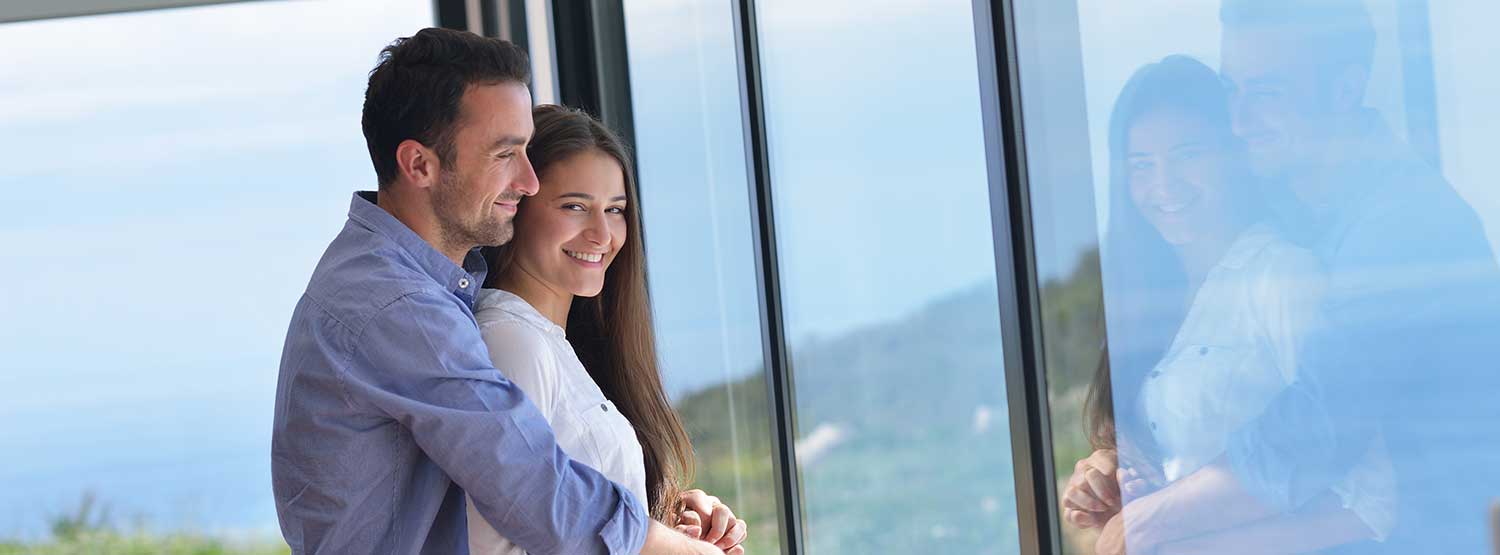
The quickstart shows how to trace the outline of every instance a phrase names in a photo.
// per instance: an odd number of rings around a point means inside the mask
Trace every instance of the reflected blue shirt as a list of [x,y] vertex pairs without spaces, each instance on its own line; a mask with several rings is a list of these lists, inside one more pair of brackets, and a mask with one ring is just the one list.
[[272,443],[272,480],[281,530],[294,553],[467,553],[466,493],[493,527],[533,554],[638,553],[650,524],[640,500],[593,469],[572,460],[558,447],[547,421],[521,391],[492,366],[471,309],[486,267],[476,251],[459,267],[375,203],[375,192],[360,192],[353,197],[347,223],[325,252],[292,316],[280,366]]
[[1491,496],[1500,496],[1500,418],[1500,375],[1494,368],[1500,357],[1500,270],[1476,213],[1434,169],[1399,142],[1372,111],[1364,156],[1338,174],[1336,204],[1318,212],[1292,201],[1280,202],[1286,230],[1317,254],[1328,275],[1328,290],[1320,311],[1326,324],[1308,337],[1300,354],[1298,379],[1267,407],[1260,417],[1231,435],[1227,454],[1238,480],[1262,501],[1282,511],[1293,510],[1346,477],[1377,434],[1384,434],[1396,475],[1397,494],[1396,529],[1384,545],[1352,548],[1350,552],[1433,553],[1478,553],[1487,548],[1483,520]]

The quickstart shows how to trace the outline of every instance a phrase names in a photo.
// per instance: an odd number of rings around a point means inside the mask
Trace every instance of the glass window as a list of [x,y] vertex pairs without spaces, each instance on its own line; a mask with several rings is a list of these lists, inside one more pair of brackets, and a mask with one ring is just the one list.
[[[1072,0],[1017,2],[1018,51],[1029,164],[1039,266],[1054,270],[1042,292],[1061,507],[1068,552],[1216,552],[1471,553],[1490,551],[1486,517],[1500,490],[1500,408],[1495,360],[1500,357],[1500,198],[1487,157],[1500,116],[1490,98],[1497,82],[1480,57],[1500,45],[1477,21],[1496,12],[1488,3],[1405,0],[1221,0],[1210,2]],[[1066,237],[1068,229],[1093,231],[1092,236]],[[1103,479],[1084,487],[1089,468]]]
[[1016,553],[1018,545],[1000,331],[971,2],[802,2],[775,0],[757,2],[769,150],[786,331],[793,374],[805,544],[807,553]]
[[383,44],[433,23],[431,2],[328,0],[313,2],[257,2],[0,25],[0,50],[17,53],[0,66],[0,149],[6,153],[0,179],[10,209],[0,228],[7,270],[0,278],[0,350],[7,359],[0,374],[0,442],[10,457],[0,468],[0,549],[93,553],[220,549],[257,553],[283,551],[271,493],[268,455],[276,370],[290,312],[329,237],[336,233],[352,190],[375,182],[359,125],[366,74]]
[[772,425],[765,370],[752,225],[734,31],[734,12],[729,2],[671,1],[626,1],[625,11],[641,196],[657,334],[665,382],[691,436],[698,459],[696,486],[725,500],[751,528],[745,547],[748,554],[777,553],[781,551],[771,433]]

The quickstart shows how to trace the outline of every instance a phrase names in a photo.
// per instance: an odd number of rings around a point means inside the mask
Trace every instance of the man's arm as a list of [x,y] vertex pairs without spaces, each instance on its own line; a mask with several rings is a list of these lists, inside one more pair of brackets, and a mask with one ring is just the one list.
[[641,501],[593,469],[572,460],[557,445],[549,424],[522,391],[493,368],[478,330],[456,299],[430,293],[414,293],[396,300],[371,318],[359,335],[344,376],[353,400],[396,420],[410,432],[416,444],[470,496],[479,512],[503,535],[531,553],[636,553],[646,541],[649,520]]

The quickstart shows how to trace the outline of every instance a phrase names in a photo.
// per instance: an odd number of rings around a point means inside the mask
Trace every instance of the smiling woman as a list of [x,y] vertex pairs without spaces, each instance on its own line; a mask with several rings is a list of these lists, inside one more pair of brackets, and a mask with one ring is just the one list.
[[[649,506],[652,519],[676,525],[681,515],[679,499],[692,476],[694,462],[690,441],[678,416],[668,402],[658,367],[637,212],[633,211],[634,184],[628,156],[617,136],[582,111],[544,104],[534,110],[536,132],[526,151],[541,177],[540,191],[521,202],[513,241],[485,252],[492,265],[489,279],[476,302],[475,314],[495,364],[542,409],[565,451],[629,489]],[[517,548],[477,518],[471,507],[471,548],[478,553],[519,553]],[[741,553],[747,527],[723,507],[727,526],[701,531],[731,553]]]

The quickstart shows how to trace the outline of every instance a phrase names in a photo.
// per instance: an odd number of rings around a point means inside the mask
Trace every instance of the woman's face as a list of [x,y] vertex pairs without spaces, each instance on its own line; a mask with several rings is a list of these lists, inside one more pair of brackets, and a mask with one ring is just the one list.
[[592,149],[554,163],[540,175],[541,186],[537,194],[523,201],[516,219],[516,230],[513,242],[514,264],[558,292],[587,297],[596,296],[602,289],[607,268],[627,240],[626,195],[622,168],[615,159],[600,151]]
[[1205,119],[1177,109],[1157,109],[1139,116],[1128,130],[1126,168],[1131,200],[1143,216],[1171,245],[1184,245],[1224,229],[1235,208],[1230,201],[1230,188],[1234,187],[1233,166],[1226,147],[1228,139],[1225,133],[1216,131]]

